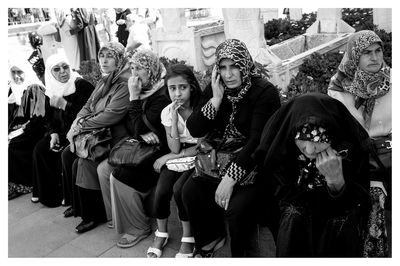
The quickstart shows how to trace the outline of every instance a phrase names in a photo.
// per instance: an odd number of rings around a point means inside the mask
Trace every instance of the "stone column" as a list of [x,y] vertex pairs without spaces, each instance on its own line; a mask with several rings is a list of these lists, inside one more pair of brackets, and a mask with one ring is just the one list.
[[224,26],[224,30],[226,39],[230,39],[234,38],[243,41],[247,47],[254,60],[264,65],[277,65],[281,64],[281,60],[274,54],[270,50],[265,41],[264,34],[264,25],[261,19],[260,9],[254,8],[223,8]]
[[392,32],[392,9],[390,8],[373,8],[373,24],[378,26],[379,29],[382,29],[386,31],[387,32]]
[[163,25],[164,32],[180,32],[182,28],[186,26],[185,10],[182,8],[161,8],[160,11],[162,17]]
[[306,32],[308,34],[313,34],[328,33],[332,34],[343,33],[354,33],[355,29],[342,20],[341,8],[319,8],[317,12],[317,17],[316,22],[309,27]]
[[261,8],[260,11],[262,19],[264,24],[271,20],[276,19],[278,19],[279,15],[279,9],[277,8]]

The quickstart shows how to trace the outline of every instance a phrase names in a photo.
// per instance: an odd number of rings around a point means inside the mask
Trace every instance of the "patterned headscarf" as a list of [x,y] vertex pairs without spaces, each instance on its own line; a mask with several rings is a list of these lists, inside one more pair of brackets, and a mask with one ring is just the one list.
[[142,68],[146,70],[148,74],[149,78],[149,82],[143,86],[140,97],[141,99],[145,99],[161,88],[164,84],[164,78],[166,74],[166,70],[164,66],[161,62],[156,54],[149,50],[143,49],[144,50],[137,51],[131,58],[129,62]]
[[229,122],[224,132],[224,137],[227,138],[234,137],[232,138],[237,138],[244,137],[240,133],[236,128],[233,123],[234,118],[237,111],[237,107],[236,105],[245,95],[252,85],[251,80],[251,76],[260,76],[255,66],[251,56],[245,45],[242,41],[235,39],[227,39],[219,45],[216,49],[216,63],[218,73],[221,60],[226,59],[231,59],[238,68],[241,74],[241,80],[242,84],[238,88],[230,89],[222,82],[224,87],[227,98],[232,104],[232,111]]
[[119,69],[124,66],[125,62],[123,59],[124,59],[124,54],[125,48],[121,43],[114,41],[106,43],[99,49],[98,58],[100,54],[100,53],[104,51],[105,50],[111,51],[116,62],[117,69]]
[[376,73],[370,73],[360,69],[359,64],[362,52],[372,44],[377,43],[383,48],[382,40],[379,37],[375,32],[368,30],[365,30],[354,33],[349,40],[347,46],[347,50],[339,66],[339,71],[343,73],[345,76],[341,82],[341,85],[344,90],[356,96],[355,106],[357,109],[363,104],[365,107],[363,114],[366,123],[365,127],[369,128],[370,122],[376,99],[388,93],[391,87],[391,69],[383,61],[382,68]]
[[296,140],[300,140],[309,141],[317,143],[317,142],[322,143],[331,143],[331,138],[324,128],[320,126],[314,125],[316,124],[305,123],[297,132],[295,138]]

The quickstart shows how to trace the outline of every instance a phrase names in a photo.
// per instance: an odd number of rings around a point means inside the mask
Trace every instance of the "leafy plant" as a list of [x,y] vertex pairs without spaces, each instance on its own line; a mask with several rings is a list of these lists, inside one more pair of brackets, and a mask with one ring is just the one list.
[[101,78],[102,76],[101,72],[100,67],[96,60],[93,59],[91,60],[82,61],[80,65],[80,70],[77,71],[82,77],[84,79],[91,83],[94,87]]

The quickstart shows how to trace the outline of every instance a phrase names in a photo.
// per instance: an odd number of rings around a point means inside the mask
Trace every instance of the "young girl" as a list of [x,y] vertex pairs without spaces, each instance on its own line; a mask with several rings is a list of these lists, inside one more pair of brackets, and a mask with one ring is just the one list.
[[170,170],[165,166],[168,160],[185,157],[194,156],[196,152],[195,144],[197,143],[197,139],[191,136],[186,126],[186,121],[193,111],[193,108],[197,103],[201,93],[200,87],[192,71],[186,65],[177,64],[171,66],[168,71],[165,79],[168,90],[167,96],[171,99],[172,103],[165,107],[161,114],[161,121],[165,128],[169,148],[171,152],[157,159],[153,166],[156,171],[161,173],[156,188],[154,206],[154,210],[157,221],[158,228],[155,233],[155,238],[152,245],[147,252],[148,258],[159,258],[162,254],[162,249],[167,243],[168,239],[167,220],[170,213],[170,201],[173,193],[178,209],[179,217],[182,223],[183,231],[182,243],[179,252],[176,257],[193,257],[194,240],[191,230],[188,218],[183,206],[181,196],[181,188],[193,170],[189,170],[182,172],[178,172]]

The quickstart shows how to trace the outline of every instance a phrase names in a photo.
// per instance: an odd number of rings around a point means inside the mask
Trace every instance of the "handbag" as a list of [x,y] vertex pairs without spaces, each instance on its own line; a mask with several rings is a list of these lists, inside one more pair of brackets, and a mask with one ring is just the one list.
[[[116,144],[112,149],[109,156],[108,161],[110,165],[117,166],[123,166],[136,167],[147,164],[150,162],[152,163],[155,157],[161,149],[160,144],[154,145],[141,141],[131,137],[125,137]],[[144,122],[149,129],[157,134],[158,131],[154,128],[148,120],[146,116],[144,111],[145,109],[146,101],[144,101],[142,109],[143,111],[142,118]]]
[[[101,129],[85,130],[81,131],[80,133],[73,138],[75,149],[75,153],[78,157],[91,160],[92,161],[97,161],[102,159],[108,155],[110,151],[110,144],[112,137],[110,128],[99,128]],[[82,117],[78,120],[77,124],[79,124],[83,121],[88,119],[94,117],[104,110],[102,110],[84,117]]]
[[226,140],[215,138],[206,137],[200,141],[197,147],[198,154],[196,155],[195,162],[195,173],[193,176],[194,179],[215,183],[219,183],[231,163],[244,146],[244,138],[230,138]]
[[110,142],[112,138],[111,133],[111,129],[107,128],[98,129],[89,131],[84,131],[80,133],[74,137],[75,153],[78,157],[91,160],[92,161],[97,161],[107,156],[110,150]]
[[194,168],[195,166],[195,160],[196,156],[188,156],[190,157],[186,157],[168,160],[166,163],[167,168],[170,170],[177,172],[183,172]]

